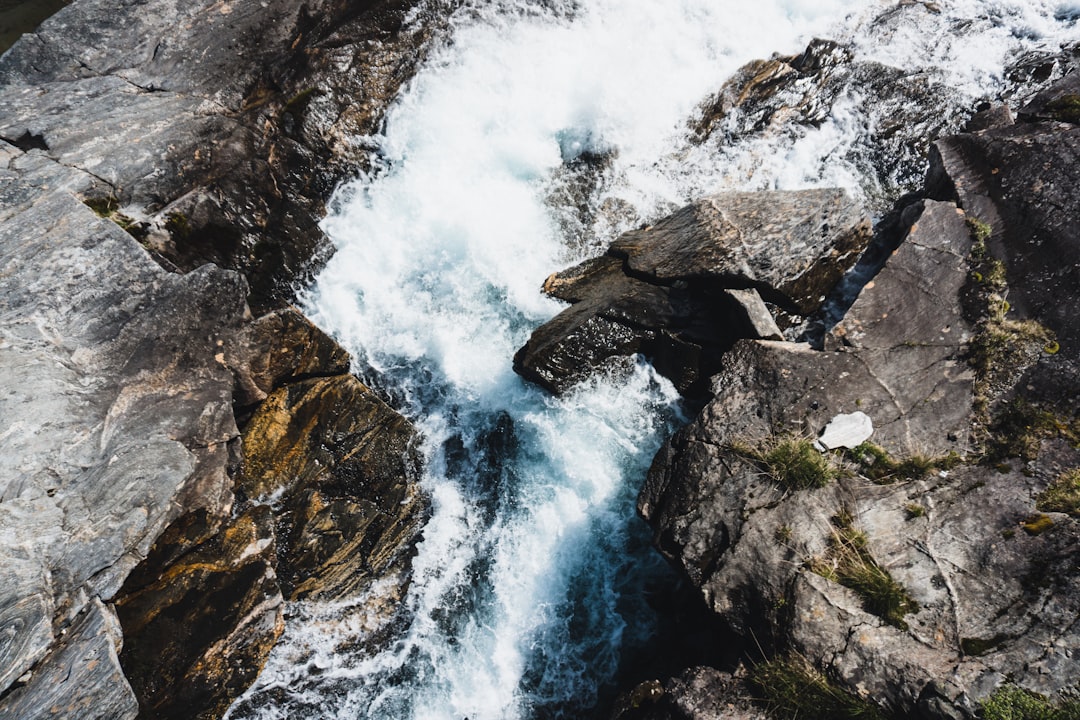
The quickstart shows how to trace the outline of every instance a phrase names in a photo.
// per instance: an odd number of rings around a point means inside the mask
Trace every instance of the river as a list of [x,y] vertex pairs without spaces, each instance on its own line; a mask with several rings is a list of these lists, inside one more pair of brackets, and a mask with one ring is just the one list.
[[1062,2],[945,0],[922,9],[932,19],[915,30],[870,23],[891,4],[868,0],[596,0],[464,3],[455,13],[451,33],[397,100],[379,136],[368,140],[380,149],[375,168],[340,188],[323,226],[338,250],[304,297],[305,311],[354,353],[354,370],[391,400],[423,433],[424,487],[433,499],[433,516],[422,534],[403,617],[383,651],[372,654],[341,639],[368,631],[337,609],[304,602],[291,606],[287,631],[257,683],[233,709],[232,718],[391,718],[496,720],[585,716],[615,680],[622,661],[647,646],[658,625],[648,589],[673,581],[634,511],[635,495],[655,451],[682,418],[677,393],[643,361],[617,367],[561,398],[551,398],[512,373],[511,358],[535,327],[560,308],[538,291],[546,275],[601,250],[620,232],[660,216],[702,193],[723,189],[840,185],[865,195],[867,181],[848,152],[857,136],[876,131],[867,118],[834,116],[819,126],[724,147],[689,144],[687,124],[697,106],[747,61],[776,53],[795,54],[814,36],[850,43],[857,57],[928,70],[969,105],[1001,88],[1003,68],[1023,51],[1056,44],[1074,32],[1075,17]]

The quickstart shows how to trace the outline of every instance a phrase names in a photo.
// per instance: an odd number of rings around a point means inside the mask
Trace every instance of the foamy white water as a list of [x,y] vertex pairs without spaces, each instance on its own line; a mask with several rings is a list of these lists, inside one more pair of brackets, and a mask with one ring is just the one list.
[[[615,673],[624,649],[642,644],[652,627],[642,587],[663,571],[634,515],[634,497],[652,456],[677,417],[675,392],[644,363],[590,382],[561,400],[548,397],[513,374],[510,360],[532,329],[560,309],[538,291],[544,278],[641,219],[650,219],[697,195],[726,187],[793,187],[839,183],[859,193],[862,180],[843,152],[870,125],[842,104],[824,126],[729,148],[690,148],[684,134],[695,107],[746,61],[778,52],[795,54],[815,35],[849,40],[863,56],[907,67],[928,67],[972,100],[995,89],[1004,63],[1024,49],[1061,41],[1074,31],[1068,20],[1053,19],[1060,3],[944,0],[942,13],[919,34],[902,24],[865,31],[867,21],[889,5],[879,0],[585,0],[563,3],[509,1],[468,5],[458,12],[451,43],[438,50],[399,99],[376,142],[383,160],[379,170],[343,187],[324,226],[338,250],[307,296],[305,310],[355,354],[357,369],[387,392],[424,433],[425,487],[433,498],[434,514],[424,532],[400,626],[376,629],[344,609],[311,603],[295,604],[286,634],[256,685],[234,709],[233,717],[507,719],[580,714]],[[583,229],[588,241],[566,236],[566,210],[550,203],[566,165],[587,152],[612,157],[587,204],[620,208]],[[378,629],[390,635],[386,649],[373,655],[355,646]]]

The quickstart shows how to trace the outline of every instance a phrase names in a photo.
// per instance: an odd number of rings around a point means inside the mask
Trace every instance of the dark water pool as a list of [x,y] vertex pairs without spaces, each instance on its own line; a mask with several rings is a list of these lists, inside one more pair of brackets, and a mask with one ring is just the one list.
[[0,53],[4,52],[14,44],[23,33],[31,32],[46,19],[70,3],[70,0],[0,0]]

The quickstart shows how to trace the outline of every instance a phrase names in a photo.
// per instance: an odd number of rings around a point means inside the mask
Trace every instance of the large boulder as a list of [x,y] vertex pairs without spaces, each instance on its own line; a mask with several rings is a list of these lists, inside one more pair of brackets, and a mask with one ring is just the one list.
[[78,0],[57,13],[0,57],[0,138],[25,150],[37,149],[93,179],[92,197],[139,236],[163,266],[189,271],[209,261],[247,276],[253,308],[261,312],[291,300],[296,280],[305,278],[315,256],[329,250],[318,225],[332,189],[370,150],[352,139],[373,133],[399,86],[410,77],[441,18],[435,13],[416,14],[411,24],[404,21],[415,3],[410,0],[371,0],[359,3],[330,0],[302,3],[289,0],[178,3],[174,0],[156,0],[133,7],[118,18],[116,5],[102,0]]
[[611,359],[642,352],[685,393],[699,394],[706,379],[719,367],[719,358],[738,338],[780,338],[781,331],[765,302],[772,304],[786,325],[819,309],[826,296],[870,240],[870,223],[859,204],[839,189],[759,193],[722,193],[704,198],[646,228],[625,234],[612,243],[606,255],[553,275],[545,283],[546,292],[573,305],[534,332],[528,343],[514,356],[515,371],[554,392],[562,392]]
[[[1073,558],[1080,541],[1075,509],[1065,499],[1080,464],[1072,319],[1057,309],[1077,302],[1067,231],[1080,209],[1071,183],[1049,184],[1071,166],[1073,129],[1068,124],[998,127],[939,142],[930,187],[935,195],[963,201],[963,211],[951,203],[926,200],[903,242],[826,339],[824,352],[791,343],[740,341],[725,357],[709,405],[659,452],[639,498],[639,510],[654,528],[656,544],[700,589],[707,603],[747,640],[749,652],[808,663],[845,693],[901,715],[935,718],[975,717],[982,703],[1007,684],[1050,697],[1080,683],[1080,667],[1071,656],[1080,609],[1080,581]],[[825,452],[811,443],[832,420],[862,413],[873,422],[872,444]],[[1046,303],[1048,286],[1061,294]]]

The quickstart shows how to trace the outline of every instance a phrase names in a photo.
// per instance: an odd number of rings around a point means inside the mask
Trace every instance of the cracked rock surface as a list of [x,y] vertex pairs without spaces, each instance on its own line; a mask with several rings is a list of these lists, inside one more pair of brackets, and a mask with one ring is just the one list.
[[[438,2],[404,22],[415,3],[269,0],[111,2],[76,0],[0,56],[0,718],[218,718],[258,673],[283,627],[283,588],[292,595],[295,585],[339,599],[361,592],[385,571],[387,592],[398,598],[408,583],[408,558],[427,504],[418,489],[413,427],[350,375],[348,353],[288,305],[294,283],[312,267],[325,243],[317,224],[329,193],[346,170],[364,162],[366,149],[349,139],[371,133],[444,19]],[[249,427],[280,396],[299,396],[305,423],[342,431],[312,451],[305,436],[270,437]],[[245,467],[257,466],[287,485],[317,478],[320,493],[261,498],[236,484]]]
[[[823,351],[792,343],[742,339],[724,356],[705,409],[658,453],[639,498],[639,510],[653,528],[656,546],[698,587],[706,603],[745,640],[752,656],[804,658],[844,690],[902,717],[975,718],[982,701],[1007,682],[1052,698],[1080,681],[1074,650],[1080,644],[1080,578],[1076,564],[1080,527],[1075,516],[1044,507],[1045,491],[1080,464],[1077,444],[1075,315],[1060,311],[1077,303],[1074,223],[1080,220],[1080,198],[1065,177],[1071,172],[1075,125],[1046,120],[1044,107],[1076,84],[1071,76],[1035,99],[1025,116],[1033,121],[1001,125],[938,141],[926,199],[909,209],[906,237],[825,340]],[[845,450],[821,455],[837,473],[812,488],[789,485],[767,450],[785,437],[812,441],[835,415],[858,410],[873,419],[873,456]],[[895,609],[853,579],[852,562],[889,580]],[[675,717],[717,718],[704,709]]]

